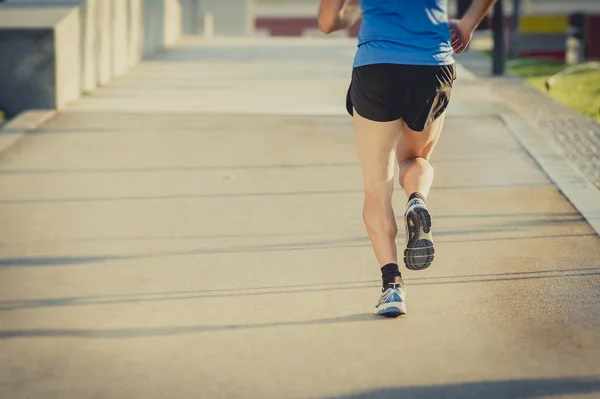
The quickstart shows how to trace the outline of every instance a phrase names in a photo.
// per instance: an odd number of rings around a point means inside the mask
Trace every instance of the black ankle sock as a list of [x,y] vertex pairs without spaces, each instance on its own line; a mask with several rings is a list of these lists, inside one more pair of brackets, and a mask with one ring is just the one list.
[[411,194],[408,200],[408,202],[412,201],[415,198],[420,198],[424,203],[426,199],[425,198],[422,194],[418,192],[415,192]]
[[401,277],[401,273],[400,273],[398,264],[391,263],[387,264],[381,268],[383,285],[384,290],[388,285],[396,282],[396,277]]

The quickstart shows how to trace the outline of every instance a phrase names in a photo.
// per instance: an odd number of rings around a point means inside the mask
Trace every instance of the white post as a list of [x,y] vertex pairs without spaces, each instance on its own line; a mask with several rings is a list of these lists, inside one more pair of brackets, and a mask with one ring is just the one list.
[[204,18],[204,37],[207,38],[213,38],[214,34],[214,14],[210,12],[206,12]]
[[581,63],[583,59],[581,53],[582,55],[582,45],[579,39],[570,35],[566,39],[566,61],[567,65],[575,65]]
[[245,4],[246,22],[246,28],[245,32],[246,36],[255,36],[255,29],[256,7],[256,0],[246,0]]

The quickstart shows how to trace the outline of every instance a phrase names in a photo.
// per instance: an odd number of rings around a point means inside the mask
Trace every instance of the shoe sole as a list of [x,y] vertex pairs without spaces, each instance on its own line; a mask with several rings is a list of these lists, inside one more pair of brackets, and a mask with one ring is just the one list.
[[426,269],[431,265],[434,259],[435,250],[431,230],[431,216],[426,208],[418,208],[411,211],[406,215],[407,233],[408,235],[407,246],[404,252],[404,262],[407,268],[411,270],[418,271]]
[[395,318],[406,314],[406,307],[404,303],[391,303],[386,305],[381,309],[375,313],[375,315],[390,318]]

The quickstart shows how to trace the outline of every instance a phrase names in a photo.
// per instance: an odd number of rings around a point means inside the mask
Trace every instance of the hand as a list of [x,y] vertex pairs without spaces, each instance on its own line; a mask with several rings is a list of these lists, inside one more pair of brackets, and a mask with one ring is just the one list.
[[460,54],[466,50],[472,38],[473,33],[472,30],[464,28],[460,20],[450,20],[449,23],[451,35],[451,41],[453,50],[456,54]]
[[345,22],[348,28],[352,26],[362,17],[362,12],[359,4],[353,3],[346,3],[340,11],[340,19]]

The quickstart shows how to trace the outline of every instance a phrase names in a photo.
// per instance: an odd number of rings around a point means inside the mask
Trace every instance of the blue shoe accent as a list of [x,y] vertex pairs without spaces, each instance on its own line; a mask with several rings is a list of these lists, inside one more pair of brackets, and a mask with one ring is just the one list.
[[406,306],[405,302],[406,294],[405,288],[400,284],[394,284],[393,287],[388,288],[382,292],[381,296],[375,307],[374,314],[389,317],[397,317],[406,314]]

